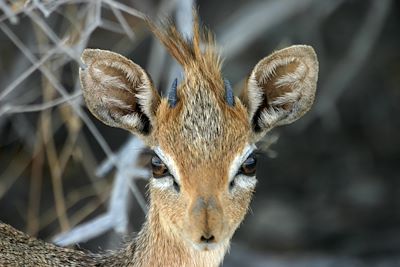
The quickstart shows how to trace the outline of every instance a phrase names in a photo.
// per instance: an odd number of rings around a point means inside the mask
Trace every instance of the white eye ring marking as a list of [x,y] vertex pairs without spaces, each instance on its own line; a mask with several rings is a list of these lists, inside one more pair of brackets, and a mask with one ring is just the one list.
[[[156,154],[163,162],[167,167],[170,173],[173,177],[177,183],[180,183],[180,179],[178,174],[176,165],[174,161],[170,156],[163,152],[161,148],[159,147],[155,147],[153,150]],[[158,178],[160,180],[164,178]],[[167,176],[166,178],[168,178]]]
[[256,186],[257,180],[255,176],[248,176],[240,174],[234,178],[234,185],[232,189],[234,190],[238,187],[247,190],[253,189]]
[[173,178],[169,176],[165,176],[167,177],[159,178],[152,178],[150,181],[150,182],[153,187],[158,189],[163,190],[171,189],[172,186],[173,188]]
[[256,148],[257,147],[253,144],[246,146],[241,154],[237,155],[232,162],[229,171],[229,175],[228,180],[230,185],[233,181],[233,190],[238,187],[243,188],[241,189],[249,190],[254,188],[257,182],[255,175],[253,176],[247,176],[242,174],[238,174],[238,172],[241,166],[246,160],[249,156]]
[[231,182],[235,177],[238,172],[239,169],[243,163],[248,157],[256,148],[257,147],[253,144],[249,145],[248,145],[244,148],[243,152],[236,156],[232,162],[230,166],[230,167],[228,175],[228,181]]

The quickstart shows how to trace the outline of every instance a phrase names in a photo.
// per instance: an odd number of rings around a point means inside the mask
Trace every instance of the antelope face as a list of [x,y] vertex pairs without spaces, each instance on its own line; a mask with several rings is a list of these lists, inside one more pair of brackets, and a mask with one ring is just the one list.
[[[234,160],[230,161],[232,156],[221,156],[218,162],[200,162],[195,166],[181,161],[185,159],[180,158],[178,162],[166,152],[156,148],[157,155],[153,157],[153,177],[151,181],[151,196],[159,212],[163,227],[196,248],[204,250],[216,248],[220,245],[226,245],[237,227],[245,215],[256,183],[255,172],[256,159],[252,153],[253,147],[245,146],[240,154],[234,154]],[[159,172],[160,168],[164,171]],[[158,175],[162,172],[162,176]]]
[[82,59],[88,68],[79,70],[84,97],[88,107],[94,115],[108,125],[125,129],[139,136],[155,151],[152,160],[153,176],[150,181],[150,211],[158,216],[161,228],[173,238],[201,250],[208,250],[222,246],[226,248],[232,235],[246,213],[256,182],[255,174],[256,160],[254,155],[255,143],[274,127],[290,123],[296,120],[309,110],[314,99],[318,70],[318,62],[313,49],[308,46],[293,46],[276,52],[260,61],[252,71],[240,98],[234,97],[232,91],[221,75],[219,57],[212,48],[211,38],[201,41],[207,45],[205,49],[200,49],[200,37],[195,24],[193,41],[189,42],[182,38],[173,27],[164,31],[153,27],[154,32],[184,69],[186,77],[178,86],[175,82],[167,99],[162,98],[154,88],[149,77],[143,69],[123,56],[108,51],[88,49],[83,52]]
[[166,100],[162,101],[156,115],[158,122],[154,137],[156,145],[154,149],[155,154],[152,159],[153,175],[151,182],[151,198],[159,211],[164,227],[196,248],[208,250],[227,244],[234,231],[245,215],[256,183],[255,172],[256,168],[255,147],[251,142],[249,134],[251,130],[246,109],[237,98],[234,106],[227,105],[223,97],[219,98],[215,92],[225,92],[223,80],[213,84],[222,88],[204,89],[214,85],[203,83],[197,83],[189,78],[184,81],[178,88],[178,101],[173,108]]

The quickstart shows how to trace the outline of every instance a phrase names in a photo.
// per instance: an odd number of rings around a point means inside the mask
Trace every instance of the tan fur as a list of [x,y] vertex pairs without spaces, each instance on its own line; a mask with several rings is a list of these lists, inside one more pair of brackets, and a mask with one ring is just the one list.
[[202,79],[203,81],[213,85],[209,87],[209,90],[218,89],[221,87],[221,60],[216,48],[213,35],[212,33],[204,29],[200,29],[199,26],[198,17],[196,12],[194,12],[193,37],[191,40],[186,40],[172,24],[167,24],[160,27],[155,25],[152,21],[148,21],[150,28],[155,35],[164,45],[169,52],[183,67],[187,77]]
[[96,266],[97,260],[95,256],[71,249],[61,248],[49,243],[29,237],[25,234],[5,224],[0,224],[0,266],[22,266],[26,267],[47,266]]
[[[12,257],[14,262],[28,262],[34,266],[49,266],[45,255],[51,254],[50,258],[57,264],[62,259],[69,258],[71,265],[81,261],[86,266],[162,266],[219,266],[228,248],[231,238],[247,211],[256,181],[254,177],[237,174],[238,169],[257,140],[273,127],[289,123],[299,118],[310,108],[314,98],[318,69],[318,63],[313,48],[306,46],[295,46],[276,52],[260,61],[253,70],[240,99],[236,97],[234,106],[226,104],[224,83],[221,73],[221,62],[210,33],[201,31],[196,18],[194,25],[194,36],[192,41],[185,40],[172,25],[160,27],[149,21],[150,28],[171,54],[183,67],[185,74],[183,81],[178,86],[178,103],[172,108],[166,99],[161,99],[144,70],[128,59],[112,52],[93,49],[86,49],[81,57],[87,68],[80,71],[83,94],[88,107],[95,116],[110,126],[119,127],[138,135],[165,160],[172,176],[156,179],[151,177],[149,186],[150,198],[150,207],[146,222],[139,234],[128,246],[116,252],[104,255],[91,255],[60,248],[28,237],[5,226],[0,229],[0,234],[7,236],[6,241],[0,241],[5,251],[0,250],[0,264],[10,255],[13,248],[17,250],[28,242],[32,242],[37,249],[31,255],[17,254]],[[173,178],[179,185],[179,192],[173,186]],[[235,182],[233,189],[229,185],[231,181]],[[204,238],[212,237],[209,241],[205,242]]]

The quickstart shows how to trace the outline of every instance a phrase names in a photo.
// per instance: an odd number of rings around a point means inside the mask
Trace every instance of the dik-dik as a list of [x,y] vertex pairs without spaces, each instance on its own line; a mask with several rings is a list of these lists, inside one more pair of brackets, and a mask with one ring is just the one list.
[[7,225],[0,223],[0,266],[189,266],[209,267],[220,265],[229,246],[231,238],[247,211],[256,183],[256,168],[255,143],[274,127],[291,123],[306,113],[313,103],[318,75],[318,62],[315,52],[310,46],[298,45],[277,51],[261,60],[251,72],[239,97],[234,95],[232,89],[221,73],[221,60],[218,54],[211,34],[201,29],[196,21],[192,40],[184,39],[172,25],[158,26],[150,23],[150,27],[155,35],[183,68],[185,77],[179,83],[175,80],[166,97],[161,97],[145,70],[130,60],[113,52],[95,49],[86,49],[81,56],[86,68],[80,69],[80,78],[85,101],[92,114],[109,126],[122,128],[138,136],[155,152],[152,158],[152,176],[149,183],[149,211],[143,228],[127,246],[116,252],[97,255],[60,247],[29,237]]

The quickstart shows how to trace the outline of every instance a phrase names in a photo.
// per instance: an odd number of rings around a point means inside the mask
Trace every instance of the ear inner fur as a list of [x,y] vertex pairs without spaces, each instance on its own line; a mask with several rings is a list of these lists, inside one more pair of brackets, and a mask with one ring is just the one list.
[[88,66],[84,69],[80,69],[80,76],[83,94],[89,108],[95,116],[105,123],[111,126],[123,128],[143,136],[148,135],[155,123],[154,119],[155,111],[160,101],[159,95],[155,90],[149,77],[145,71],[139,66],[128,59],[118,54],[108,51],[96,49],[86,49],[82,55],[82,61]]
[[241,98],[248,108],[250,118],[254,132],[254,136],[256,140],[260,138],[273,127],[290,123],[296,120],[309,110],[313,102],[315,93],[318,70],[318,62],[314,51],[311,47],[302,45],[297,45],[276,52],[260,61],[253,70],[248,80],[247,85],[242,94]]

